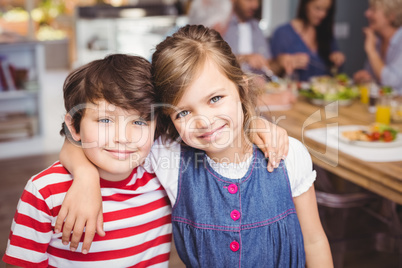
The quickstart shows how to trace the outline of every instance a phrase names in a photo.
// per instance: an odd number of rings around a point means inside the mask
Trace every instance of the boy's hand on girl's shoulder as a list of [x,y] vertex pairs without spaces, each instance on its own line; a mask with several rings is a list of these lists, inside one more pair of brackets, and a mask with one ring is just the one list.
[[[85,234],[81,252],[85,254],[89,252],[93,239],[96,233],[100,236],[105,236],[105,233],[103,229],[103,223],[102,202],[101,198],[100,187],[96,188],[91,185],[91,190],[85,191],[85,194],[77,195],[72,194],[83,190],[83,189],[72,191],[68,191],[66,195],[56,221],[55,228],[55,233],[60,233],[62,230],[62,243],[67,246],[71,237],[70,250],[72,251],[76,251],[85,228]],[[70,189],[75,187],[74,182]]]
[[286,158],[289,150],[289,140],[288,135],[286,130],[262,118],[257,120],[257,126],[256,124],[257,131],[253,131],[258,135],[253,135],[253,142],[264,154],[268,158],[268,162],[267,171],[271,172],[278,167],[281,160]]

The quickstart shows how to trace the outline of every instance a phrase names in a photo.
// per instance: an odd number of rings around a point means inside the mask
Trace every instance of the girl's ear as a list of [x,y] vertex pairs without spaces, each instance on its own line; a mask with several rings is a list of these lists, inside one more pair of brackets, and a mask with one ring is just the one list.
[[75,127],[73,125],[73,120],[71,115],[67,113],[65,116],[64,120],[65,124],[65,127],[67,127],[70,133],[72,138],[77,142],[79,142],[81,140],[80,133],[77,133]]

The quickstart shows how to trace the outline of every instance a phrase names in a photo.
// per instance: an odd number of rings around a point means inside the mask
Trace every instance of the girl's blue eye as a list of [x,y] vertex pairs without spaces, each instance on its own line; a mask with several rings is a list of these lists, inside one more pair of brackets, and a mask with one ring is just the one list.
[[146,126],[148,124],[146,122],[142,121],[134,121],[133,123],[136,125],[142,126]]
[[213,103],[215,103],[219,101],[222,97],[220,96],[216,96],[212,98],[211,98],[210,102]]
[[111,122],[110,119],[99,119],[99,122],[102,123],[110,123]]
[[184,111],[180,111],[182,112],[178,113],[176,118],[181,118],[187,116],[190,112],[186,110]]

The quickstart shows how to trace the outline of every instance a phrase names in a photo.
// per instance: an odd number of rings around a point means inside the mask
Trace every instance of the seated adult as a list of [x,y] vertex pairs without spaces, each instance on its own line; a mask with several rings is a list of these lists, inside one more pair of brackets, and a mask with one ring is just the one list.
[[[287,55],[276,58],[271,58],[270,48],[262,31],[259,27],[258,21],[253,17],[260,6],[259,0],[232,0],[233,11],[223,36],[225,40],[230,46],[233,52],[237,57],[243,69],[247,72],[251,72],[257,74],[266,74],[268,69],[277,74],[287,70],[289,59]],[[265,98],[264,104],[270,105],[273,104],[289,104],[295,102],[296,98],[291,92],[286,91],[274,96]],[[263,87],[265,82],[260,76],[253,80],[259,87]]]
[[368,9],[365,13],[369,23],[368,27],[364,29],[365,37],[364,49],[367,55],[367,61],[364,69],[355,73],[354,78],[357,83],[361,82],[374,81],[381,85],[390,86],[400,95],[402,95],[402,17],[402,0],[370,0],[370,4]]
[[333,70],[337,70],[345,62],[345,57],[343,53],[339,52],[333,33],[335,6],[335,0],[300,0],[296,18],[290,22],[277,28],[271,38],[270,43],[273,56],[278,57],[284,54],[293,54],[290,69],[294,69],[296,74],[301,81],[308,81],[312,76],[330,75]]

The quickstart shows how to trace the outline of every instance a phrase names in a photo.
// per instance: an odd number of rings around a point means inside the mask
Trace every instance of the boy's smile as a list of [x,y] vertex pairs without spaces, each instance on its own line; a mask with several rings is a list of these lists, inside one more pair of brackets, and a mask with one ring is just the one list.
[[177,106],[177,110],[170,114],[173,123],[184,142],[188,145],[195,148],[204,150],[210,158],[234,160],[237,154],[244,154],[245,135],[243,129],[243,123],[244,117],[237,86],[223,74],[213,61],[207,60],[198,77],[185,91]]
[[75,140],[80,140],[85,154],[90,161],[98,168],[100,175],[103,179],[114,181],[122,180],[128,177],[134,168],[141,164],[149,154],[154,138],[155,125],[153,121],[148,122],[141,118],[139,113],[134,110],[130,111],[111,105],[104,101],[99,101],[94,105],[88,104],[83,115],[80,126],[80,133],[76,133],[73,136]]

